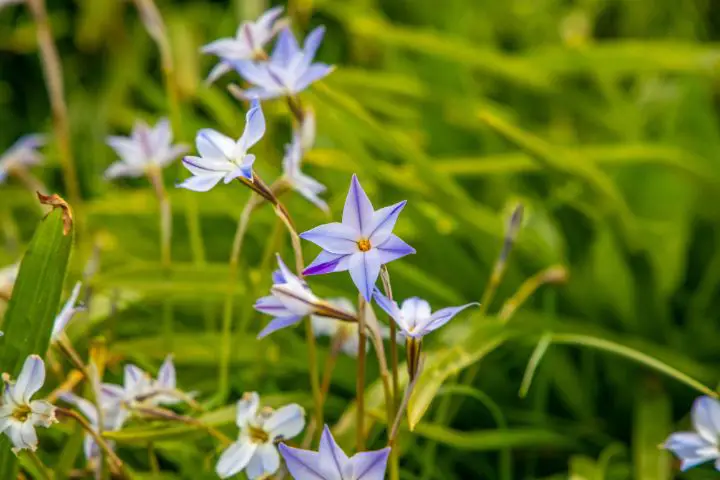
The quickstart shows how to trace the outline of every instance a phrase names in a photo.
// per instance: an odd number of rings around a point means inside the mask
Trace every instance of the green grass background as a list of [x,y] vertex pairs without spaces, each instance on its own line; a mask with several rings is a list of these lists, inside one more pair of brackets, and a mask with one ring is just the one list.
[[[433,403],[414,433],[401,436],[403,479],[499,479],[648,480],[717,478],[710,465],[680,476],[670,456],[657,448],[670,432],[690,426],[687,414],[700,384],[716,388],[720,361],[720,135],[717,116],[720,75],[720,12],[712,0],[301,0],[290,4],[299,32],[324,23],[328,31],[318,58],[339,67],[326,81],[302,95],[317,112],[318,139],[304,169],[326,185],[334,219],[339,218],[351,173],[357,173],[377,207],[408,199],[396,231],[419,253],[389,265],[397,297],[424,296],[436,307],[479,300],[501,247],[506,217],[518,200],[525,205],[525,222],[489,316],[463,315],[426,342],[435,359],[430,373],[450,382],[439,392],[454,397],[457,414],[448,422]],[[311,408],[302,332],[286,330],[260,342],[253,339],[266,320],[250,308],[268,289],[275,250],[291,259],[288,240],[268,207],[254,215],[241,260],[241,282],[228,284],[228,260],[236,221],[250,192],[232,184],[203,195],[171,188],[186,175],[180,164],[165,171],[174,211],[173,270],[168,279],[160,269],[156,203],[146,180],[106,183],[102,172],[115,158],[103,137],[128,132],[137,118],[154,122],[169,112],[157,48],[146,33],[132,4],[113,0],[49,1],[50,19],[63,64],[75,159],[83,197],[70,282],[79,277],[94,248],[100,251],[100,271],[91,281],[96,297],[89,314],[80,317],[69,332],[83,352],[91,338],[104,336],[115,359],[135,361],[154,372],[167,352],[174,351],[181,386],[211,398],[216,391],[223,299],[231,291],[235,302],[228,408],[209,415],[232,436],[232,404],[245,390],[256,390],[277,402],[298,401]],[[219,85],[208,88],[201,83],[215,59],[199,54],[201,44],[233,34],[241,18],[254,18],[268,6],[266,1],[158,1],[171,41],[181,105],[180,141],[190,145],[198,128],[210,127],[237,136],[242,130],[245,109]],[[51,118],[31,19],[21,6],[0,10],[0,151],[25,132],[51,132]],[[150,469],[143,443],[152,436],[165,478],[212,479],[213,443],[202,434],[137,425],[122,441],[121,453],[141,476]],[[33,195],[14,182],[0,186],[0,264],[10,264],[20,256],[40,217]],[[267,102],[268,134],[255,150],[257,171],[267,180],[277,177],[291,125],[284,103]],[[325,417],[338,423],[346,447],[351,445],[354,362],[343,357],[335,374]],[[566,285],[542,287],[505,327],[492,316],[529,276],[558,263],[570,272]],[[65,427],[41,433],[42,457],[49,464],[71,465],[79,451],[79,434]],[[301,231],[327,221],[322,213],[294,193],[285,199]],[[49,145],[47,165],[33,171],[54,192],[64,193],[56,146]],[[312,278],[314,290],[325,295],[355,295],[347,274]],[[526,399],[517,395],[528,361],[541,338],[550,340]],[[460,370],[478,368],[475,383],[447,389]],[[174,334],[169,341],[161,318],[171,304]],[[308,24],[298,12],[313,9]],[[107,376],[120,378],[117,362]],[[202,238],[190,234],[198,220]],[[384,441],[377,427],[374,447]],[[305,245],[307,259],[318,251]]]

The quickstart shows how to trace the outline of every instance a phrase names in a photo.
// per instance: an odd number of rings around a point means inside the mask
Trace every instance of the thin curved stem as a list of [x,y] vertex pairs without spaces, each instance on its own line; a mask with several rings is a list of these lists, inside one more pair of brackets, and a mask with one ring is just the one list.
[[364,450],[365,428],[364,430],[365,420],[365,378],[366,356],[366,340],[365,321],[366,313],[365,298],[359,293],[358,300],[358,352],[357,367],[356,390],[357,413],[356,424],[356,451],[360,452]]

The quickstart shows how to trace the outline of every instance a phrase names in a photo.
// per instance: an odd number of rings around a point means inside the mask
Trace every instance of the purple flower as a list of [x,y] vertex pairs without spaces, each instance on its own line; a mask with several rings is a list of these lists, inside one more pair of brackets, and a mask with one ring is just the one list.
[[297,94],[307,88],[310,84],[323,78],[333,71],[333,67],[322,63],[312,63],[324,35],[325,27],[319,27],[313,30],[306,39],[302,50],[290,29],[286,26],[280,34],[277,42],[269,60],[260,62],[247,60],[231,62],[235,68],[253,87],[243,92],[245,98],[269,99]]
[[266,126],[264,116],[259,101],[253,101],[251,107],[246,116],[246,123],[242,136],[236,141],[212,129],[201,129],[196,136],[196,145],[201,157],[193,156],[188,156],[183,159],[183,165],[194,175],[177,186],[199,192],[206,192],[213,188],[222,180],[227,184],[236,178],[243,178],[249,181],[253,179],[252,166],[255,160],[255,155],[246,152],[264,136]]
[[153,128],[142,121],[136,122],[130,137],[114,136],[108,137],[107,143],[116,153],[120,157],[120,161],[114,163],[105,171],[105,178],[112,179],[122,177],[139,177],[145,175],[149,168],[164,168],[188,150],[185,145],[172,145],[173,135],[168,119],[162,119]]
[[476,301],[460,306],[443,308],[432,314],[430,304],[426,301],[417,297],[412,297],[405,300],[400,308],[395,301],[390,300],[385,296],[376,288],[374,292],[374,297],[378,305],[387,313],[391,316],[400,329],[400,333],[404,336],[410,338],[419,339],[449,322],[452,318],[466,308],[479,305]]
[[325,224],[303,233],[300,237],[316,244],[324,250],[304,271],[302,275],[314,275],[349,270],[352,280],[367,301],[371,301],[373,289],[382,265],[415,252],[415,250],[391,232],[406,202],[402,201],[394,205],[375,211],[372,204],[358,181],[357,177],[353,175],[343,212],[342,223]]
[[273,285],[271,289],[271,295],[258,299],[254,307],[258,311],[276,317],[259,333],[258,338],[262,338],[278,330],[297,324],[304,316],[314,313],[321,302],[311,291],[307,284],[292,273],[278,254],[277,258],[279,269],[273,273]]
[[685,471],[705,462],[715,461],[715,469],[720,471],[720,401],[707,396],[696,399],[692,409],[692,419],[695,432],[681,432],[672,434],[662,447],[669,450],[682,460],[681,470]]
[[286,146],[285,156],[283,160],[283,175],[289,186],[325,212],[329,211],[327,203],[318,196],[326,191],[326,187],[314,179],[303,173],[300,169],[304,152],[302,134],[295,132],[291,143]]
[[25,168],[35,166],[41,163],[43,159],[42,155],[37,150],[45,144],[45,136],[38,134],[24,135],[16,141],[7,151],[0,156],[0,184],[4,183],[5,180],[11,170],[17,168]]
[[321,439],[318,452],[311,451],[294,448],[281,443],[279,449],[282,456],[292,477],[297,480],[338,480],[342,479],[363,480],[384,480],[388,457],[391,449],[387,447],[377,451],[361,452],[349,458],[336,443],[328,427],[325,426]]
[[264,56],[264,47],[280,29],[285,22],[276,21],[283,11],[283,7],[276,7],[266,11],[256,22],[243,22],[237,30],[235,38],[222,38],[204,46],[201,50],[203,53],[216,55],[222,60],[213,69],[208,76],[207,83],[211,83],[232,69],[230,62],[260,58]]

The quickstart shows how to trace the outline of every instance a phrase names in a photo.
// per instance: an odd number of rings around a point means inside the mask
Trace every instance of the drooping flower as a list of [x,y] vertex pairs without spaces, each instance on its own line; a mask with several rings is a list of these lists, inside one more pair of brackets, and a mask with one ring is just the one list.
[[392,233],[396,221],[406,202],[402,201],[394,205],[375,211],[372,204],[358,181],[357,177],[353,175],[350,187],[345,204],[342,223],[325,224],[303,233],[299,237],[317,244],[324,250],[304,271],[303,275],[314,275],[349,270],[352,280],[367,301],[371,301],[373,289],[379,275],[381,266],[409,254],[415,253],[414,249]]
[[326,191],[326,187],[302,172],[300,168],[304,154],[303,141],[301,134],[297,132],[293,134],[292,142],[285,147],[285,155],[283,161],[283,177],[289,186],[322,210],[327,213],[329,210],[327,203],[318,196]]
[[277,450],[276,442],[293,438],[301,432],[305,425],[305,411],[300,405],[294,404],[287,405],[276,410],[266,407],[260,409],[260,398],[256,392],[246,393],[238,403],[236,421],[240,431],[238,440],[227,448],[220,457],[216,466],[216,473],[222,478],[228,478],[244,470],[250,480],[258,478],[264,475],[272,475],[280,468],[280,457]]
[[414,379],[420,368],[420,356],[423,337],[447,323],[455,316],[463,310],[471,306],[480,304],[473,302],[461,306],[444,308],[433,313],[428,302],[417,297],[408,298],[403,302],[402,307],[382,294],[376,287],[374,297],[378,305],[393,319],[400,329],[399,334],[406,338],[407,365],[410,378]]
[[[87,367],[91,377],[91,384],[94,390],[97,401],[101,411],[99,416],[97,405],[84,398],[78,396],[71,392],[61,392],[58,398],[76,407],[86,418],[92,429],[97,433],[108,431],[115,431],[120,429],[124,420],[120,409],[114,398],[109,398],[103,393],[100,383],[96,366],[92,363]],[[86,459],[93,470],[100,467],[101,450],[92,435],[85,433],[83,448]],[[114,448],[114,443],[109,440],[108,445]]]
[[118,412],[118,422],[121,426],[130,416],[135,407],[149,407],[174,404],[181,400],[176,384],[175,371],[171,356],[167,356],[155,381],[149,374],[134,364],[127,364],[124,369],[123,386],[106,383],[101,384],[101,393],[111,406],[107,408],[116,408]]
[[45,144],[45,136],[38,134],[29,134],[21,137],[6,151],[0,157],[0,184],[2,184],[10,173],[16,169],[23,169],[39,165],[43,160],[43,155],[37,150]]
[[235,61],[259,59],[265,57],[264,47],[276,34],[283,25],[278,20],[283,11],[283,7],[275,7],[266,12],[254,22],[243,22],[238,29],[234,38],[222,38],[206,45],[201,49],[202,53],[215,55],[221,60],[212,70],[205,81],[210,84],[226,73],[232,70],[231,63]]
[[32,396],[40,390],[45,380],[45,368],[43,360],[38,355],[30,355],[25,361],[20,374],[16,382],[12,383],[8,374],[3,374],[4,389],[0,409],[0,433],[6,433],[13,445],[13,452],[17,454],[20,450],[27,449],[33,451],[37,448],[38,440],[35,427],[40,426],[47,428],[57,421],[55,417],[55,407],[47,401],[41,400],[32,400]]
[[246,152],[263,137],[265,130],[265,120],[259,101],[253,101],[247,114],[245,127],[242,136],[236,141],[212,129],[201,129],[196,136],[196,144],[200,157],[194,156],[186,156],[183,160],[183,165],[194,175],[177,186],[199,192],[205,192],[210,190],[222,180],[226,184],[237,178],[243,178],[248,181],[253,181],[252,166],[255,160],[255,155]]
[[681,432],[672,434],[663,445],[664,448],[671,451],[682,460],[681,470],[684,471],[706,462],[715,461],[715,469],[720,471],[720,402],[716,399],[706,396],[695,399],[691,414],[695,432]]
[[476,301],[461,306],[444,308],[432,313],[430,304],[426,301],[417,297],[412,297],[407,299],[402,303],[402,307],[398,306],[397,302],[390,300],[385,296],[376,288],[374,292],[374,297],[378,305],[387,313],[391,316],[400,329],[403,336],[413,338],[421,338],[449,322],[452,318],[466,308],[479,305]]
[[[358,323],[354,322],[340,321],[334,318],[318,314],[311,317],[312,325],[315,336],[327,336],[338,342],[339,350],[352,357],[357,357],[359,350]],[[329,303],[341,310],[355,314],[355,308],[352,302],[345,298],[328,299]],[[379,326],[381,338],[389,338],[390,332],[388,328],[383,325]],[[369,350],[371,342],[366,342],[366,350]]]
[[269,60],[265,61],[256,61],[246,60],[231,62],[235,68],[253,87],[241,92],[244,97],[250,99],[267,99],[294,95],[306,89],[310,84],[323,78],[332,72],[333,67],[322,63],[312,63],[324,35],[325,27],[317,27],[306,38],[303,49],[299,47],[298,42],[289,28],[285,27],[281,32]]
[[55,318],[51,337],[51,341],[57,341],[67,325],[76,313],[85,309],[82,305],[77,304],[80,291],[82,286],[81,282],[77,282],[74,287],[69,298],[67,300],[59,314]]
[[325,426],[321,439],[318,452],[311,451],[294,448],[281,443],[279,448],[290,473],[295,480],[384,480],[388,457],[391,449],[389,447],[376,451],[361,452],[349,458],[336,443],[328,427]]
[[141,120],[136,122],[130,137],[114,136],[107,137],[107,143],[121,159],[109,166],[105,173],[105,178],[112,179],[123,177],[139,177],[145,175],[151,167],[161,169],[167,166],[187,151],[187,147],[183,145],[172,145],[173,135],[169,121],[163,118],[152,128]]
[[307,284],[291,272],[278,254],[277,257],[279,268],[273,274],[273,285],[271,289],[271,295],[258,299],[254,307],[257,311],[276,317],[259,333],[258,338],[262,338],[278,330],[297,324],[303,317],[316,313],[321,313],[334,318],[340,318],[349,321],[353,320],[352,314],[336,308],[327,302],[314,295]]

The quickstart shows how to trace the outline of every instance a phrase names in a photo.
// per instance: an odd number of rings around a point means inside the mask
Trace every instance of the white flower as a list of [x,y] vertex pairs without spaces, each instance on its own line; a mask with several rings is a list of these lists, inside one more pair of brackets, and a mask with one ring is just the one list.
[[243,22],[237,30],[235,38],[222,38],[206,45],[201,49],[202,53],[215,55],[221,59],[220,63],[214,67],[208,76],[206,82],[211,83],[232,69],[228,62],[258,58],[264,57],[264,47],[281,28],[284,23],[276,21],[283,11],[283,7],[276,7],[266,11],[256,22]]
[[74,287],[70,296],[60,312],[55,319],[51,338],[53,342],[58,340],[64,329],[72,318],[77,312],[81,311],[85,308],[77,303],[78,297],[82,286],[81,282],[77,282]]
[[258,409],[260,401],[257,393],[253,392],[244,394],[243,399],[238,402],[236,422],[241,431],[238,440],[225,450],[218,461],[215,472],[222,478],[228,478],[244,470],[250,480],[256,479],[264,475],[273,475],[279,468],[281,460],[275,443],[296,437],[305,426],[305,413],[302,407],[296,404],[287,405],[275,411],[269,408]]
[[105,172],[106,178],[111,179],[122,177],[139,177],[145,175],[149,168],[164,168],[188,150],[184,145],[172,145],[173,134],[168,119],[161,119],[153,129],[142,121],[136,122],[130,137],[112,136],[107,138],[107,144],[120,156],[120,161],[113,163]]
[[236,141],[212,129],[201,129],[196,136],[196,144],[200,157],[194,156],[186,156],[183,160],[183,165],[194,175],[177,186],[199,192],[205,192],[210,190],[222,180],[227,184],[236,178],[242,177],[249,181],[253,180],[252,167],[256,156],[246,152],[261,139],[265,132],[265,120],[259,101],[253,101],[247,114],[245,128],[241,137]]
[[27,449],[32,451],[36,450],[38,442],[35,426],[42,426],[46,428],[57,422],[55,415],[55,407],[47,401],[30,399],[43,386],[45,378],[45,368],[43,360],[38,355],[30,355],[26,360],[16,382],[11,384],[9,374],[3,374],[4,389],[0,409],[0,433],[4,432],[10,439],[13,444],[13,452],[17,454],[20,450]]
[[102,396],[106,399],[110,409],[114,406],[118,411],[118,423],[120,427],[131,415],[134,406],[148,406],[169,405],[181,401],[176,393],[176,375],[171,356],[167,356],[161,367],[157,379],[153,379],[150,374],[133,364],[126,365],[124,371],[123,386],[105,383],[101,387]]
[[[25,168],[35,166],[42,162],[43,156],[39,153],[37,149],[45,144],[45,136],[37,134],[31,134],[20,138],[4,153],[0,157],[0,184],[4,182],[10,171],[17,168]],[[2,4],[0,2],[0,9]]]

